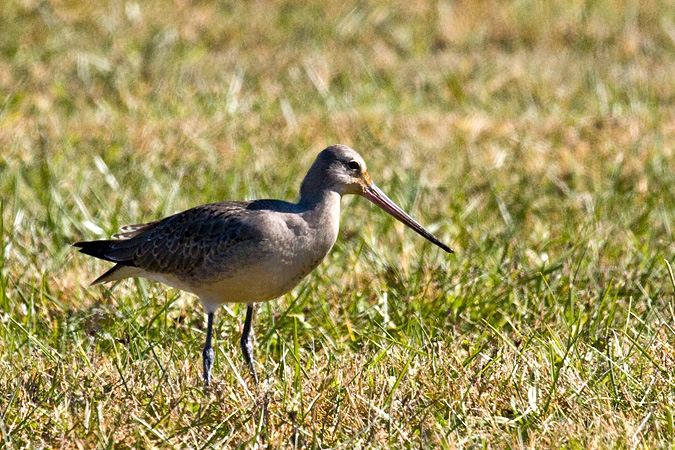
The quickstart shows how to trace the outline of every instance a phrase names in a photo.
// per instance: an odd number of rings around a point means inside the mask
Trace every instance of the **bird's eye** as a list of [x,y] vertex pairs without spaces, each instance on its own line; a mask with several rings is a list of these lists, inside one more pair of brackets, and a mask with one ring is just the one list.
[[352,170],[360,170],[360,165],[356,160],[352,160],[347,163],[347,167]]

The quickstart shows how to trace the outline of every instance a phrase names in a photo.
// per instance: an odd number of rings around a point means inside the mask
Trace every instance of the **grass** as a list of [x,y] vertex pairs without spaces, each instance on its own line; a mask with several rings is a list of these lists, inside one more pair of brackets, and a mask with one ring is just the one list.
[[[673,266],[675,99],[675,9],[669,1],[576,0],[569,2],[431,2],[399,7],[388,2],[188,2],[91,2],[11,0],[0,5],[0,259],[0,442],[7,448],[643,448],[665,448],[675,440],[675,320]],[[150,221],[194,205],[218,200],[268,197],[295,200],[301,179],[319,149],[338,141],[361,151],[378,186],[458,252],[449,257],[363,200],[344,198],[340,238],[325,262],[293,292],[260,308],[255,325],[261,387],[253,386],[237,349],[244,309],[235,304],[218,311],[213,391],[202,390],[200,352],[205,332],[204,316],[195,298],[140,279],[92,289],[87,284],[108,266],[75,253],[68,245],[79,239],[107,238],[125,224]]]

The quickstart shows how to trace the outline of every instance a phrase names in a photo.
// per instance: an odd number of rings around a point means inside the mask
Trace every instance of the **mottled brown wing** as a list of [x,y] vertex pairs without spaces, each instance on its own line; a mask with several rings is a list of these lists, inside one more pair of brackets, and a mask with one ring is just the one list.
[[133,263],[138,267],[153,272],[189,276],[200,270],[208,261],[212,252],[224,253],[228,248],[240,242],[257,238],[256,232],[245,223],[246,209],[250,202],[224,202],[199,206],[162,220],[145,233],[134,235],[132,239],[142,239],[133,256]]

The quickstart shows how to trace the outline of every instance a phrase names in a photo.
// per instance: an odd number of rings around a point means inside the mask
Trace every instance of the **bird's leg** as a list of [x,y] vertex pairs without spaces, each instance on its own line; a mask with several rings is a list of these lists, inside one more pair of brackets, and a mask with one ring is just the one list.
[[255,304],[248,304],[247,309],[246,318],[240,343],[245,362],[248,364],[252,376],[256,384],[258,383],[258,377],[253,362],[252,354],[253,352],[253,348],[251,336],[251,328],[252,320],[255,309]]
[[211,369],[214,361],[215,355],[214,351],[211,344],[214,315],[214,312],[208,312],[208,319],[206,341],[205,345],[203,349],[203,363],[204,375],[203,373],[205,387],[208,388],[210,383],[211,373]]

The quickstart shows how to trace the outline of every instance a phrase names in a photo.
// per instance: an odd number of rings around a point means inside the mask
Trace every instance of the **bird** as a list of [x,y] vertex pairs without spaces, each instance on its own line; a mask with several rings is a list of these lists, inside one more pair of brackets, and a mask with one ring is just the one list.
[[254,381],[258,385],[258,378],[254,363],[252,336],[252,323],[256,304],[281,297],[289,292],[317,267],[332,248],[338,238],[341,197],[352,193],[364,197],[448,253],[453,251],[395,204],[373,182],[364,160],[356,151],[346,145],[331,145],[320,152],[301,183],[299,201],[295,203],[277,200],[226,201],[201,205],[153,222],[122,227],[120,233],[107,240],[81,241],[73,244],[80,252],[115,264],[112,268],[93,281],[92,286],[133,277],[142,277],[197,295],[207,316],[206,340],[202,352],[204,386],[209,388],[215,355],[212,345],[214,315],[219,306],[228,303],[246,303],[247,307],[240,345],[244,360]]

